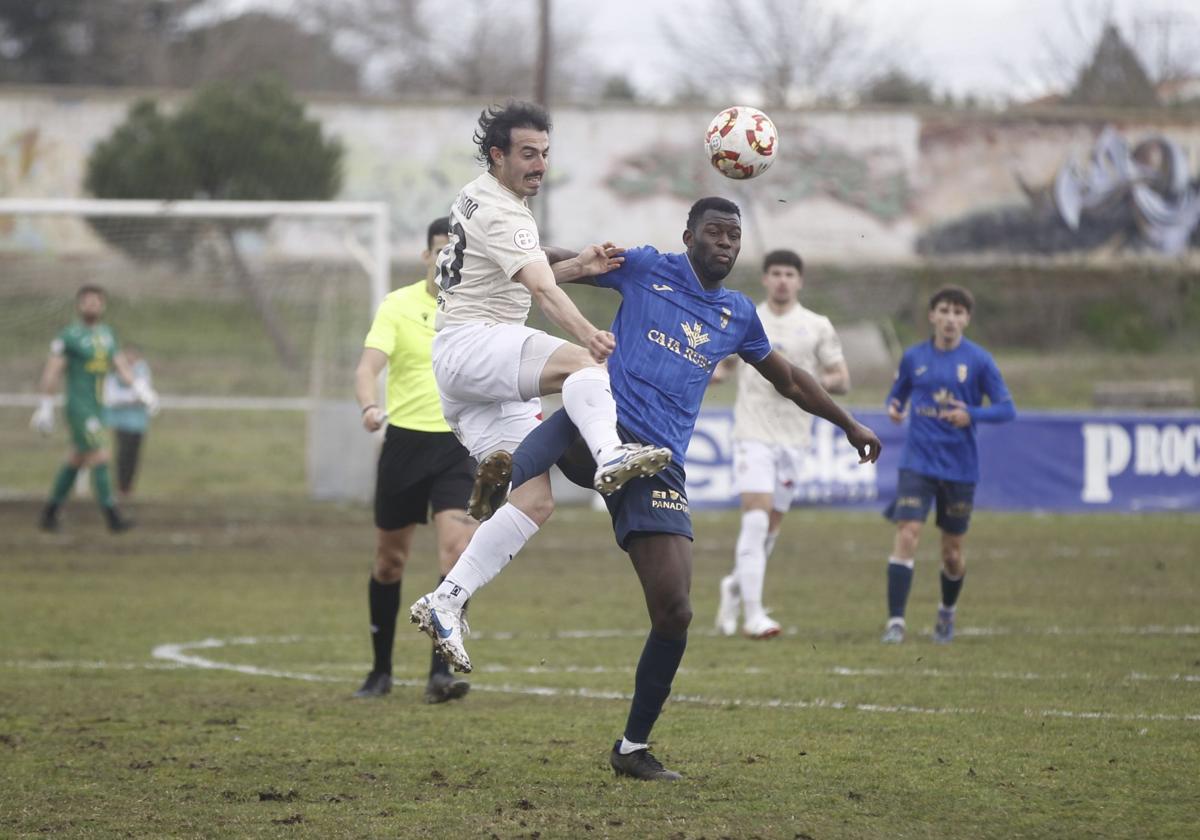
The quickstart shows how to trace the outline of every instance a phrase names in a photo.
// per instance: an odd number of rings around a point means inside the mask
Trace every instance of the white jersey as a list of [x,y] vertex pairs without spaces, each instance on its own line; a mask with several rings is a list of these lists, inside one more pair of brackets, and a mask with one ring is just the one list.
[[525,200],[503,186],[492,174],[486,172],[460,190],[451,211],[449,241],[438,257],[438,309],[434,327],[473,322],[525,324],[532,300],[529,291],[513,278],[521,268],[533,262],[547,259],[540,246],[537,226]]
[[[739,370],[738,390],[734,411],[733,439],[738,440],[754,440],[797,448],[807,448],[811,434],[812,416],[778,393],[772,384],[755,370],[743,365]],[[798,304],[782,315],[776,315],[765,301],[756,308],[773,350],[777,350],[791,363],[815,376],[825,369],[842,362],[844,358],[840,340],[829,319]]]

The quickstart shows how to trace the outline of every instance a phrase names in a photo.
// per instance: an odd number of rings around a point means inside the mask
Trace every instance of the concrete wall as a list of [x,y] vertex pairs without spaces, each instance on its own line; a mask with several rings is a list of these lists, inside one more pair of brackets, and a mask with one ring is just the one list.
[[[550,180],[542,203],[543,240],[572,247],[605,238],[628,244],[650,243],[664,250],[677,248],[689,203],[703,194],[723,194],[743,205],[748,256],[785,244],[820,262],[901,262],[914,258],[917,239],[930,227],[995,207],[1029,205],[1015,177],[1041,186],[1071,157],[1085,159],[1099,130],[1113,121],[864,111],[772,113],[781,133],[780,157],[771,170],[749,184],[724,180],[708,166],[702,138],[712,110],[563,107],[555,110]],[[392,205],[397,256],[419,251],[426,221],[445,212],[458,188],[478,173],[470,140],[479,105],[410,105],[313,99],[309,111],[347,145],[345,199],[383,199]],[[0,88],[0,196],[80,197],[85,160],[91,148],[120,122],[139,92],[105,90]],[[1183,148],[1192,174],[1200,170],[1200,122],[1140,121],[1115,123],[1130,143],[1160,132]],[[64,224],[51,238],[50,247],[72,249],[97,247],[83,228]],[[11,220],[0,220],[0,244],[14,236]],[[169,106],[179,94],[158,95]]]

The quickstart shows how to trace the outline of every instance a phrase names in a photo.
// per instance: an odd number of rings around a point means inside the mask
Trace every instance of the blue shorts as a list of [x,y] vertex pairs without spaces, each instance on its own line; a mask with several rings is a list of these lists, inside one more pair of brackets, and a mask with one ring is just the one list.
[[947,534],[958,535],[966,533],[972,513],[975,483],[942,480],[901,468],[899,472],[896,497],[884,511],[884,516],[894,522],[909,521],[925,522],[931,505],[937,501],[936,526]]
[[[604,498],[612,519],[615,537],[619,546],[626,551],[629,539],[640,534],[677,534],[693,540],[693,532],[685,486],[685,472],[682,466],[673,462],[656,475],[633,479],[618,491]],[[626,441],[642,442],[622,430],[622,439]]]

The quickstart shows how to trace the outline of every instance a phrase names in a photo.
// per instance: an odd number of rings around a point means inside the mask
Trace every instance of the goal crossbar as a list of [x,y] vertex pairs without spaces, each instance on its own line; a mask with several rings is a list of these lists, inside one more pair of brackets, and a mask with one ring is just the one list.
[[241,201],[105,199],[22,199],[0,198],[0,216],[22,215],[29,216],[77,216],[108,217],[121,216],[151,218],[258,218],[281,217],[304,218],[356,218],[371,221],[374,246],[371,250],[372,260],[367,267],[370,275],[372,311],[376,310],[390,289],[390,239],[388,206],[385,202],[317,201]]

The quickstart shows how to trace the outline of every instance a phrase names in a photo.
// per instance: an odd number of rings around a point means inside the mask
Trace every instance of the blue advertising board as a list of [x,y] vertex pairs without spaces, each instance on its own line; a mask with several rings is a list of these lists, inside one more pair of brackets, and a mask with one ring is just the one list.
[[[1021,412],[1012,423],[978,426],[981,477],[974,502],[979,509],[1008,510],[1144,512],[1149,511],[1200,511],[1200,412],[1147,414]],[[855,416],[879,434],[884,448],[879,463],[861,465],[839,429],[820,419],[815,421],[810,449],[796,490],[795,503],[882,508],[894,494],[906,427],[894,425],[883,411],[855,411]],[[732,411],[722,409],[702,411],[687,455],[688,497],[693,508],[734,506],[737,501],[732,484]]]

